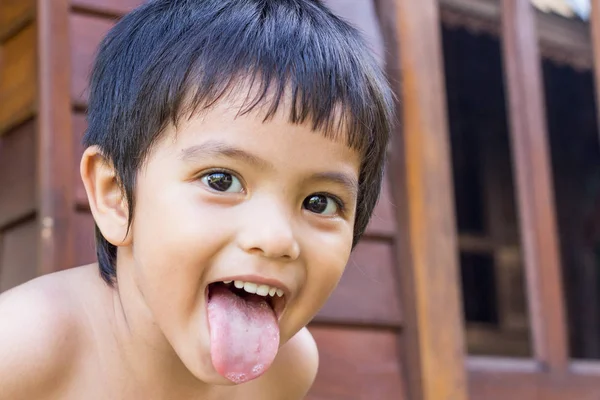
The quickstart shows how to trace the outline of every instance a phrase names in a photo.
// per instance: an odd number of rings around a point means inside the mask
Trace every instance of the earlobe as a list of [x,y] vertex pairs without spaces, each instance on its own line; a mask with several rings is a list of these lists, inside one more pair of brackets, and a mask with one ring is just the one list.
[[98,227],[107,241],[116,246],[127,246],[131,240],[131,235],[127,228],[128,220],[128,212],[127,203],[118,181],[116,173],[111,162],[105,158],[97,146],[91,146],[85,150],[80,163],[80,174],[85,187],[91,212]]

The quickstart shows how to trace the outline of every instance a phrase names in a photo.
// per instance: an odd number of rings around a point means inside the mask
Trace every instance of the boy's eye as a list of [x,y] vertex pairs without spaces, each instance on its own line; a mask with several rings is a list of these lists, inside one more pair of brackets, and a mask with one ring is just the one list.
[[336,215],[338,212],[340,207],[335,199],[325,195],[319,194],[314,194],[309,196],[305,199],[303,203],[303,207],[309,211],[317,214],[328,215]]
[[212,189],[216,191],[223,192],[238,193],[243,192],[243,188],[241,183],[238,178],[231,174],[226,172],[211,172],[201,177],[201,182]]

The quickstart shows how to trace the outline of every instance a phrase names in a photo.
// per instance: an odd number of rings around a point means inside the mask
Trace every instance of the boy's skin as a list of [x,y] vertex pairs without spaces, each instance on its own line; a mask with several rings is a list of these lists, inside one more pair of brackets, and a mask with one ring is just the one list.
[[[81,162],[81,174],[96,223],[108,241],[118,246],[117,283],[113,289],[100,279],[97,265],[84,266],[38,278],[0,296],[0,400],[73,399],[303,399],[316,376],[318,361],[317,347],[306,327],[337,285],[351,252],[361,154],[347,146],[343,132],[334,141],[311,129],[310,122],[298,126],[287,122],[285,111],[278,112],[273,120],[263,122],[260,108],[250,114],[236,117],[238,100],[245,99],[242,92],[176,128],[172,125],[153,148],[136,178],[134,224],[127,230],[127,208],[113,170],[94,145],[86,150]],[[237,279],[248,281],[275,280],[285,291],[286,307],[279,320],[280,348],[270,368],[262,376],[236,386],[217,373],[212,363],[206,297],[207,283]],[[212,168],[229,170],[237,176],[226,193],[207,186],[206,175]],[[303,205],[307,197],[321,193],[327,201],[325,212],[312,212]],[[334,196],[344,203],[343,209],[335,205]]]

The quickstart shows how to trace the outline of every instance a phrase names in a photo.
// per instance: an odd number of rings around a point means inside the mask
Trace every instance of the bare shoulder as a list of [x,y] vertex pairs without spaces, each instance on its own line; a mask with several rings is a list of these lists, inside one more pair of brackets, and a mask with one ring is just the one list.
[[48,396],[59,387],[69,373],[77,350],[78,337],[77,320],[74,310],[75,304],[61,278],[46,276],[34,280],[10,290],[0,295],[0,388],[0,400],[34,399]]
[[262,393],[269,393],[269,398],[278,399],[304,399],[312,385],[316,377],[319,361],[318,351],[317,346],[311,334],[307,328],[303,328],[281,348],[279,353],[274,363],[267,374],[266,379],[262,384],[263,386]]

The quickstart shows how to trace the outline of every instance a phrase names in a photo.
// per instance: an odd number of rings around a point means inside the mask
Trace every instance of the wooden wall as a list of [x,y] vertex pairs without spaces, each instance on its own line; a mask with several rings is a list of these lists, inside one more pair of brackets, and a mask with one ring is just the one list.
[[39,231],[37,212],[37,175],[36,170],[37,140],[36,136],[37,58],[37,26],[34,20],[34,0],[12,1],[2,0],[0,4],[0,291],[37,276],[38,255],[37,250]]
[[[13,27],[0,30],[1,47],[0,68],[0,291],[8,289],[37,275],[94,261],[93,222],[78,171],[78,164],[83,149],[80,142],[86,127],[87,81],[97,45],[119,17],[144,0],[52,0],[55,9],[39,10],[33,0],[0,0],[0,27]],[[387,178],[381,200],[365,236],[354,252],[339,287],[310,327],[320,349],[321,363],[317,380],[310,394],[309,399],[407,399],[403,372],[400,334],[403,321],[400,302],[398,262],[396,258],[396,216]],[[328,4],[339,14],[358,25],[365,33],[379,61],[384,64],[384,46],[373,2],[367,0],[352,8],[344,0],[328,0]],[[53,60],[68,72],[68,82],[61,91],[66,97],[49,103],[47,86],[48,71],[57,74],[46,63]],[[67,25],[54,30],[49,53],[43,43],[37,44],[35,11],[45,19],[45,29],[63,18]],[[44,166],[49,166],[62,177],[60,181],[51,181]],[[45,263],[40,254],[54,254],[53,264]],[[68,249],[62,259],[54,253],[62,247]],[[37,117],[38,102],[42,109],[43,125]],[[36,70],[36,60],[43,54],[41,60],[42,70]],[[68,54],[61,54],[61,42]],[[48,147],[47,141],[52,139],[55,146]]]

